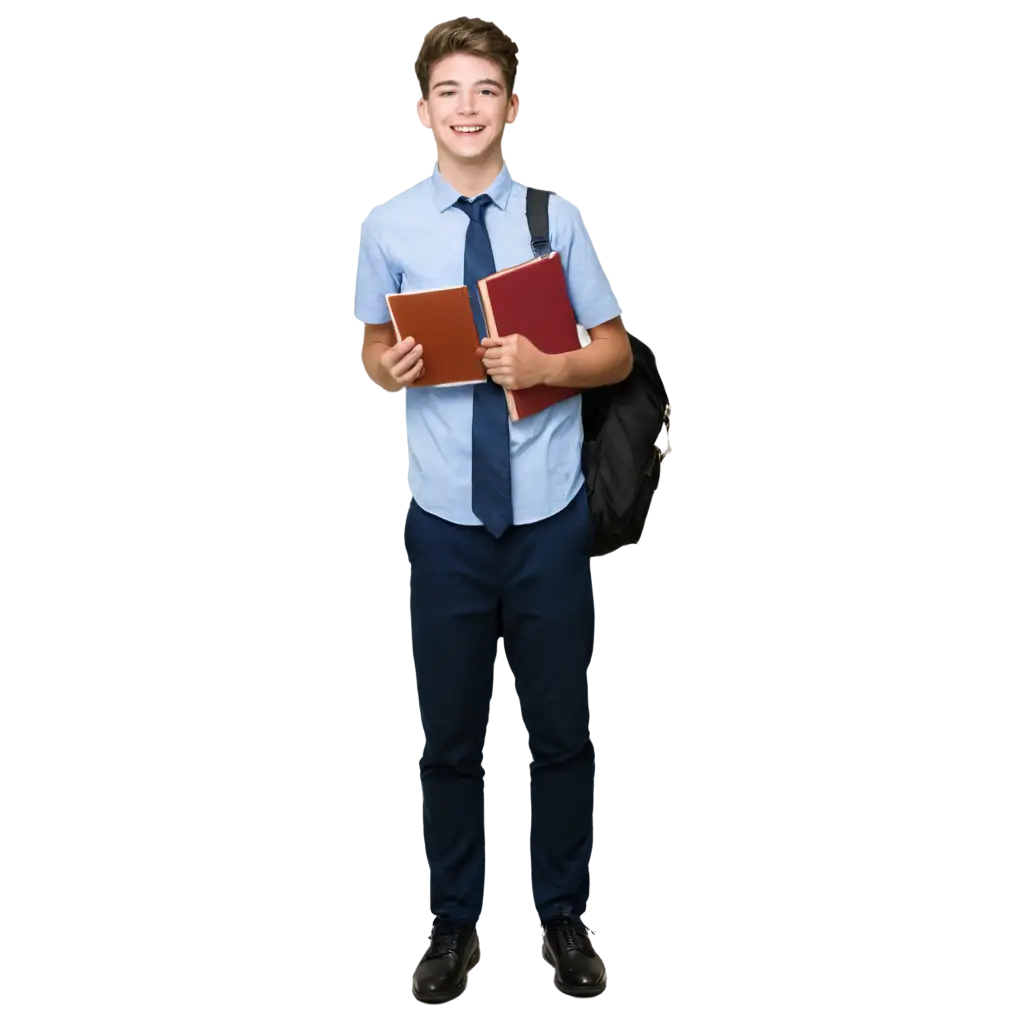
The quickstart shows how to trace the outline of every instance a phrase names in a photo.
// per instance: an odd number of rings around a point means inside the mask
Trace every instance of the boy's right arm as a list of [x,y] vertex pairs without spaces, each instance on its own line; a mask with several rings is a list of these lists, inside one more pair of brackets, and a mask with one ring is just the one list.
[[386,294],[399,291],[398,279],[369,220],[366,216],[362,221],[361,237],[355,247],[352,269],[353,325],[359,325],[359,372],[385,397],[395,399],[423,373],[422,351],[413,338],[404,338],[395,345],[394,330],[388,317]]
[[379,324],[365,324],[362,358],[365,369],[370,378],[386,391],[395,392],[412,383],[424,372],[422,349],[411,336],[394,343],[395,331],[391,321]]

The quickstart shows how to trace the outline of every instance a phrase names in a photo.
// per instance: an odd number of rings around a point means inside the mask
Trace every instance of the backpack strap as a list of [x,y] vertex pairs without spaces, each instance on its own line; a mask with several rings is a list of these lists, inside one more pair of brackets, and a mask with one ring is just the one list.
[[553,192],[527,187],[526,208],[528,224],[531,235],[531,244],[535,256],[549,255],[552,251],[549,235],[548,198]]

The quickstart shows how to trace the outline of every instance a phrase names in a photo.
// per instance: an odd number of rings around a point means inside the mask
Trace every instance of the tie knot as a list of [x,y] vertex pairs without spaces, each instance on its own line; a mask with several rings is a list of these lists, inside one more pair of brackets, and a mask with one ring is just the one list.
[[474,200],[470,200],[465,197],[460,197],[455,204],[466,213],[472,222],[481,222],[483,215],[484,208],[492,202],[491,197],[485,193],[480,195]]

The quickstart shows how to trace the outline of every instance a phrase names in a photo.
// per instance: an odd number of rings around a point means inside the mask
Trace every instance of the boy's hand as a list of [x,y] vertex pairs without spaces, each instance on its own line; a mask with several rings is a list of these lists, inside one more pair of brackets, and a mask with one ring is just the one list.
[[396,383],[403,387],[412,383],[424,373],[424,364],[422,358],[422,346],[416,344],[414,337],[410,336],[401,340],[381,354],[380,362]]
[[536,348],[530,340],[521,334],[512,334],[508,336],[494,338],[484,337],[476,353],[482,360],[486,371],[496,383],[510,389],[525,389],[545,381],[552,357]]

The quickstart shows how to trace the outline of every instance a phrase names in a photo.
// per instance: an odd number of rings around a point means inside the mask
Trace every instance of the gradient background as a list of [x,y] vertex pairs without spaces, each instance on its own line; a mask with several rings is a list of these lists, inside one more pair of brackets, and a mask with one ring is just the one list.
[[[427,162],[426,142],[414,128],[404,61],[425,10],[225,11],[0,11],[0,967],[0,1020],[382,1020],[412,1013],[404,982],[420,939],[420,850],[414,840],[412,686],[407,682],[403,568],[397,557],[397,416],[357,376],[349,297],[351,247],[361,206],[414,177]],[[793,1012],[776,1011],[759,1019],[790,1020]]]

